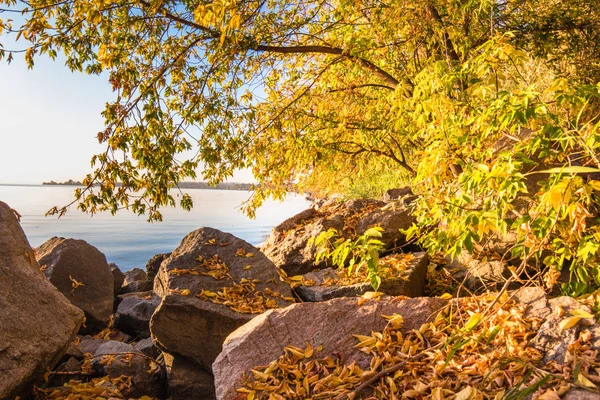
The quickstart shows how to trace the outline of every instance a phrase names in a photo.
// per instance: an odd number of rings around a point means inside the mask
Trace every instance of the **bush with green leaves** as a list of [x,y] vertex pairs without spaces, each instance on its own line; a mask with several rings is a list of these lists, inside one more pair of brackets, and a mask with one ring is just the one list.
[[377,291],[381,283],[381,278],[379,272],[379,253],[384,248],[385,244],[378,239],[382,237],[382,233],[383,229],[379,227],[374,227],[367,230],[361,235],[354,239],[340,237],[338,231],[332,228],[321,233],[316,237],[311,239],[308,244],[316,246],[318,250],[315,262],[318,263],[325,259],[329,259],[338,268],[347,268],[348,276],[358,272],[365,266],[368,272],[367,277],[374,290]]

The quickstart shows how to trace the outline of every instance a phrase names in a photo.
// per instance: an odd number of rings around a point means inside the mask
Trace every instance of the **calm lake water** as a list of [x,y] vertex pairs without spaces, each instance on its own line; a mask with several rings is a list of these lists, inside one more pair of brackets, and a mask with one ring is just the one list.
[[147,260],[155,254],[169,252],[176,248],[186,234],[203,226],[213,227],[233,234],[255,245],[262,243],[268,236],[272,228],[297,213],[309,207],[310,203],[302,195],[291,195],[283,202],[269,201],[258,210],[256,219],[252,220],[248,218],[239,210],[239,206],[249,197],[249,193],[244,191],[185,189],[193,197],[194,207],[190,212],[177,208],[166,208],[162,210],[164,222],[147,223],[144,216],[139,216],[127,211],[120,211],[114,217],[108,213],[102,213],[92,216],[80,212],[73,205],[67,214],[59,219],[55,217],[44,217],[45,212],[53,206],[67,205],[72,199],[74,187],[62,186],[22,186],[0,185],[0,199],[22,215],[21,224],[32,246],[37,247],[53,236],[82,239],[93,245],[106,255],[108,261],[116,263],[124,271],[137,267],[143,269]]

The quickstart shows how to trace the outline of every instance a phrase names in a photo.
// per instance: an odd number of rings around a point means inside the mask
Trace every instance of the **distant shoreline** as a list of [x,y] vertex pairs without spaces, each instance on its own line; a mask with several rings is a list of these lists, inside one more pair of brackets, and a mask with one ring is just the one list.
[[[242,183],[230,182],[220,183],[216,185],[211,185],[205,182],[182,182],[177,186],[182,189],[196,189],[229,190],[238,190],[249,191],[254,189],[254,184],[248,183]],[[85,186],[79,181],[68,180],[64,182],[57,182],[53,181],[47,182],[43,182],[41,186]]]

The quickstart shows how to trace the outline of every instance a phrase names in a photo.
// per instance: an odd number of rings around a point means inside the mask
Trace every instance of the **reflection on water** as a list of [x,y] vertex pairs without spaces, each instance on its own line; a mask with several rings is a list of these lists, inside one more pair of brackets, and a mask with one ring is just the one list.
[[55,217],[44,217],[45,212],[54,205],[62,206],[69,203],[72,199],[73,187],[57,186],[16,186],[0,185],[0,199],[22,215],[21,224],[32,246],[37,247],[53,236],[82,239],[95,246],[106,255],[109,262],[115,262],[123,271],[136,267],[143,268],[146,262],[152,255],[172,251],[187,233],[203,226],[213,227],[233,234],[256,246],[264,241],[274,226],[293,215],[307,208],[310,204],[300,195],[291,195],[283,202],[270,201],[258,210],[256,220],[250,220],[239,210],[239,206],[249,197],[248,192],[238,191],[185,189],[193,197],[194,207],[189,213],[177,207],[161,210],[165,221],[149,224],[144,216],[139,216],[127,211],[122,211],[113,216],[108,213],[103,213],[92,216],[80,212],[74,207],[64,216],[59,219]]

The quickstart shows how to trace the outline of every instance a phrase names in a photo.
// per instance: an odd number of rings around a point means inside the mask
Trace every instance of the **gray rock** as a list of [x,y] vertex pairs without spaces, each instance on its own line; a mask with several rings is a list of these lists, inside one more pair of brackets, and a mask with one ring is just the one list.
[[0,361],[0,399],[12,399],[27,392],[33,383],[39,383],[47,371],[55,366],[76,334],[83,320],[83,312],[69,302],[43,275],[25,235],[14,213],[7,204],[0,202]]
[[45,274],[53,285],[72,303],[84,311],[86,318],[86,327],[82,331],[92,333],[100,330],[107,326],[113,310],[114,292],[113,276],[104,255],[93,246],[82,240],[53,237],[36,249],[37,258]]
[[547,363],[551,361],[555,361],[560,364],[564,363],[568,347],[572,343],[578,338],[581,330],[591,326],[593,322],[583,319],[572,328],[563,330],[559,327],[559,323],[570,315],[571,310],[581,309],[589,313],[590,309],[586,306],[581,305],[575,299],[565,296],[548,300],[552,312],[547,315],[536,336],[531,340],[530,345],[539,351],[544,355],[543,364]]
[[168,375],[168,384],[171,400],[212,400],[216,399],[214,383],[214,379],[211,373],[192,361],[178,355],[173,356],[163,352]]
[[143,280],[141,281],[134,281],[129,283],[125,283],[122,287],[120,293],[122,294],[142,292],[151,291],[153,288],[153,280]]
[[155,254],[147,263],[145,267],[147,275],[149,279],[154,279],[160,268],[161,263],[171,255],[171,253],[164,253],[160,254]]
[[147,291],[152,290],[153,286],[153,280],[148,278],[146,272],[139,268],[135,268],[125,272],[125,279],[122,287],[120,293],[122,294],[138,292],[143,292]]
[[[467,288],[473,292],[478,293],[485,291],[492,291],[500,289],[511,275],[507,262],[499,260],[478,259],[467,251],[463,251],[460,255],[453,259],[448,258],[448,267],[453,269],[453,275],[456,280],[465,284]],[[520,286],[515,282],[510,289],[515,289]]]
[[[134,337],[141,338],[146,338],[150,336],[149,321],[160,302],[159,296],[148,296],[143,293],[134,293],[130,296],[123,297],[119,303],[114,320],[114,327]],[[138,294],[137,296],[133,294]]]
[[[222,304],[218,304],[196,297],[203,289],[215,292],[238,283],[243,279],[255,281],[255,290],[275,292],[284,297],[291,298],[292,294],[288,285],[281,281],[274,265],[258,250],[246,242],[229,234],[210,228],[202,228],[187,235],[179,246],[168,259],[163,262],[155,281],[154,291],[162,298],[162,302],[151,319],[150,328],[154,342],[160,349],[168,353],[182,355],[195,361],[209,371],[212,363],[221,350],[222,344],[228,334],[257,315],[237,312]],[[216,254],[221,262],[225,264],[229,275],[220,280],[200,273],[208,271],[197,259],[201,256],[208,260]],[[271,296],[279,307],[290,305],[290,301],[279,297]],[[252,257],[238,256],[242,253],[253,253]],[[185,296],[180,293],[184,290],[189,290],[189,294]]]
[[111,270],[112,276],[113,274],[114,292],[114,296],[116,297],[119,293],[123,284],[125,279],[125,275],[123,273],[115,263],[110,263],[109,266]]
[[81,376],[75,373],[82,372],[81,361],[74,357],[69,357],[67,361],[59,365],[53,372],[65,373],[69,373],[68,375],[62,374],[51,374],[49,377],[49,386],[62,386],[71,380],[77,379],[81,379]]
[[126,285],[133,282],[138,281],[144,281],[148,280],[148,277],[145,271],[139,268],[134,268],[124,273],[125,277],[124,285],[125,284]]
[[355,361],[363,368],[369,365],[370,357],[355,348],[356,341],[353,335],[358,334],[366,335],[384,328],[388,322],[380,315],[390,315],[396,312],[404,317],[403,332],[417,329],[435,315],[448,302],[440,298],[421,298],[401,300],[390,297],[382,297],[380,301],[372,300],[358,306],[359,298],[341,298],[319,303],[302,303],[293,305],[283,309],[271,310],[257,317],[231,334],[226,340],[222,352],[217,358],[213,365],[217,398],[221,400],[233,400],[237,394],[235,390],[241,383],[242,375],[258,365],[266,365],[282,356],[284,346],[291,345],[304,348],[308,342],[315,348],[322,346],[319,357],[323,357],[335,355],[344,359],[349,364]]
[[132,377],[132,387],[126,388],[122,392],[124,396],[137,398],[146,395],[155,398],[165,398],[166,396],[164,371],[158,363],[145,357],[131,345],[125,343],[114,341],[107,341],[98,348],[92,361],[92,365],[97,372],[112,378],[123,376]]
[[86,337],[81,337],[81,339],[78,346],[81,352],[85,355],[94,355],[100,346],[107,342],[109,340],[103,339],[93,338],[89,336],[84,336]]
[[[360,295],[373,290],[371,284],[367,282],[344,286],[336,285],[324,285],[328,278],[334,280],[339,278],[337,271],[329,268],[323,270],[312,272],[304,275],[304,279],[314,281],[316,285],[310,286],[300,286],[294,289],[296,293],[303,301],[318,302],[325,301],[339,297],[348,297]],[[408,265],[403,277],[384,278],[378,290],[388,295],[398,296],[402,295],[410,297],[417,297],[422,296],[425,282],[425,277],[427,272],[428,258],[427,253],[415,253],[414,258]],[[385,256],[382,261],[386,260]],[[342,273],[346,273],[345,269]]]
[[134,345],[135,350],[136,350],[149,357],[153,358],[157,358],[159,354],[159,350],[155,347],[153,342],[151,338],[147,336],[147,338],[141,340]]

